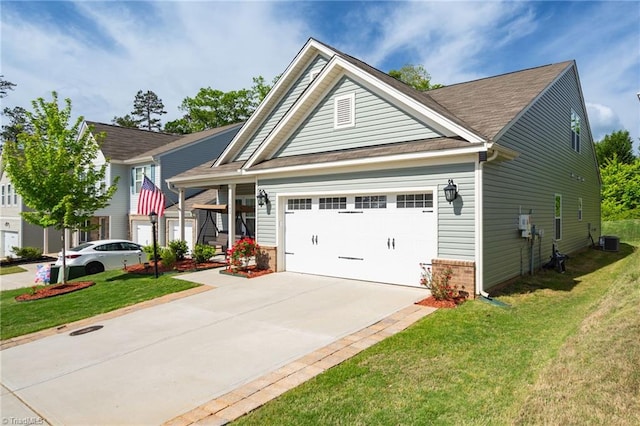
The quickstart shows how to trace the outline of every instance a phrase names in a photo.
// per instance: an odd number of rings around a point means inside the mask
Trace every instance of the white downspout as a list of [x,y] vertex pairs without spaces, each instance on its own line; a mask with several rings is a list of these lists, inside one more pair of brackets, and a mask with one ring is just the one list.
[[185,241],[185,218],[184,209],[185,193],[183,188],[179,188],[177,192],[170,183],[167,186],[169,190],[178,195],[178,208],[179,214],[178,218],[179,236],[181,241]]
[[475,175],[476,173],[476,207],[475,223],[476,235],[475,241],[476,253],[476,271],[475,278],[476,284],[475,293],[487,297],[488,295],[484,290],[484,240],[483,224],[484,220],[484,201],[483,190],[484,186],[483,177],[483,167],[484,163],[494,160],[498,155],[498,151],[495,149],[491,156],[484,161],[478,161],[476,164]]

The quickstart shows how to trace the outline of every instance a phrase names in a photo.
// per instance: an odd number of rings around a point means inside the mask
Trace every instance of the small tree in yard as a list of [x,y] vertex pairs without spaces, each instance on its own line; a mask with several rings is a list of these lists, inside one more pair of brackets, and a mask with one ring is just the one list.
[[57,93],[52,91],[53,100],[47,103],[42,97],[32,102],[33,112],[27,112],[27,118],[33,130],[31,133],[19,133],[15,141],[7,141],[4,148],[6,159],[6,171],[16,190],[21,196],[25,205],[33,211],[20,213],[27,222],[44,227],[52,226],[58,230],[62,230],[63,282],[66,282],[65,230],[87,230],[92,228],[86,224],[96,210],[106,207],[116,190],[117,177],[111,186],[107,187],[105,181],[106,163],[99,167],[95,166],[94,161],[98,155],[100,142],[105,135],[92,135],[90,131],[79,134],[84,117],[79,117],[73,125],[69,125],[71,113],[71,100],[65,99],[65,108],[59,109]]

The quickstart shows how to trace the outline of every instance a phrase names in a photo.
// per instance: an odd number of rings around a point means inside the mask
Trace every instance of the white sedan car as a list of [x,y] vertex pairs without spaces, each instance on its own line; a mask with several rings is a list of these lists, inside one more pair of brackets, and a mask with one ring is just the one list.
[[[84,266],[86,274],[90,275],[108,270],[122,269],[126,266],[147,262],[147,257],[141,245],[130,241],[124,240],[111,239],[109,240],[101,240],[84,243],[65,251],[66,266],[70,267],[75,266]],[[62,266],[62,252],[59,252],[55,266]]]

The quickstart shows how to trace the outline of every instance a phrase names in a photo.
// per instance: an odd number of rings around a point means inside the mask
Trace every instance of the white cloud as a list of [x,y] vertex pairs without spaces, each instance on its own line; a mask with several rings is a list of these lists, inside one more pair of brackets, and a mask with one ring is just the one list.
[[[164,2],[139,4],[135,2],[126,4],[111,3],[77,2],[77,11],[92,23],[101,40],[111,40],[111,45],[95,43],[96,37],[72,37],[68,29],[73,22],[57,22],[55,26],[41,21],[31,23],[17,15],[2,14],[2,74],[17,87],[3,101],[3,106],[30,106],[30,101],[39,97],[50,98],[50,91],[57,90],[61,98],[70,97],[73,102],[73,112],[91,120],[109,122],[116,115],[125,115],[131,111],[133,99],[138,90],[153,90],[163,101],[168,114],[162,117],[164,122],[180,117],[179,105],[186,96],[194,96],[200,88],[209,86],[226,91],[250,87],[254,76],[263,75],[268,82],[286,67],[308,37],[303,21],[279,19],[275,11],[279,4],[262,2]],[[146,7],[145,14],[138,15],[137,6]]]

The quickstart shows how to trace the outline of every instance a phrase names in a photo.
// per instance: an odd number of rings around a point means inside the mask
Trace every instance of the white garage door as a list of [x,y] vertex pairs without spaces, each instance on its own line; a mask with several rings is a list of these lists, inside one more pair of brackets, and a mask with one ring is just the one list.
[[151,224],[139,223],[135,223],[135,237],[134,242],[135,242],[144,246],[149,246],[153,244],[153,239],[152,228]]
[[290,271],[414,286],[420,286],[420,263],[430,263],[437,254],[437,223],[432,191],[415,193],[399,193],[376,195],[361,195],[300,197],[287,199],[285,206],[285,269]]
[[3,256],[15,256],[15,254],[12,250],[12,247],[16,247],[19,246],[18,239],[18,232],[3,231],[3,242],[4,240],[3,247],[4,251],[3,252]]

